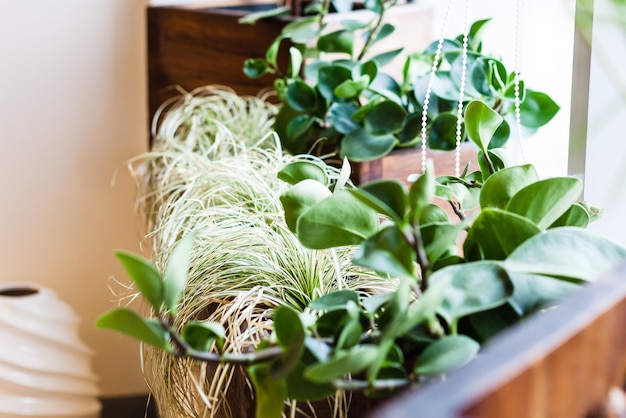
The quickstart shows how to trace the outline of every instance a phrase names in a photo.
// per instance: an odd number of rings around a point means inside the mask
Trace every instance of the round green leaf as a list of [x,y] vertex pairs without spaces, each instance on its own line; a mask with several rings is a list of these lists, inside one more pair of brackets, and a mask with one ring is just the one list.
[[[457,116],[455,113],[439,113],[432,121],[428,135],[428,145],[430,149],[449,151],[456,149],[456,138]],[[464,136],[464,129],[462,129],[462,139]]]
[[336,388],[330,383],[315,383],[309,380],[304,377],[304,372],[307,366],[303,362],[299,362],[286,377],[287,393],[289,399],[300,401],[314,401],[324,399],[336,393]]
[[326,171],[318,164],[308,161],[297,161],[287,164],[278,174],[278,178],[290,184],[294,185],[303,180],[310,179],[315,180],[325,186],[328,182],[328,177]]
[[427,375],[436,375],[448,373],[465,365],[475,357],[478,352],[480,347],[478,343],[470,338],[462,335],[454,335],[450,336],[446,336],[435,342],[430,344],[419,357],[417,365],[414,370],[416,374]]
[[329,189],[323,184],[312,179],[305,179],[297,184],[289,190],[279,197],[285,212],[285,219],[288,226],[292,232],[296,232],[297,224],[299,218],[303,214],[310,208],[332,195]]
[[359,303],[359,298],[358,293],[352,290],[341,290],[339,291],[335,291],[322,296],[316,299],[309,304],[308,308],[315,310],[325,310],[345,307],[350,300],[355,303]]
[[297,111],[305,112],[314,109],[316,105],[317,94],[313,88],[303,81],[297,80],[291,83],[290,83],[287,89],[287,101],[291,107]]
[[305,143],[309,136],[308,132],[312,126],[315,120],[311,115],[307,114],[301,114],[296,116],[288,122],[286,129],[287,138],[292,141],[296,141],[299,140]]
[[338,53],[345,53],[352,56],[354,49],[354,33],[346,30],[341,30],[329,33],[318,38],[317,47],[321,52]]
[[365,116],[364,121],[365,128],[371,135],[378,136],[391,134],[399,132],[402,128],[404,119],[407,114],[406,110],[399,105],[391,101],[383,101],[374,106]]
[[277,340],[279,344],[283,349],[283,353],[276,359],[272,363],[270,367],[271,375],[274,379],[283,378],[298,364],[302,356],[304,350],[305,330],[297,312],[292,308],[285,305],[278,306],[274,313],[274,329]]
[[211,345],[215,340],[216,347],[220,352],[223,348],[225,335],[226,333],[224,328],[220,323],[214,322],[207,322],[193,321],[185,324],[182,333],[183,340],[189,344],[194,349],[200,351],[207,351]]
[[512,196],[525,187],[539,180],[539,177],[534,167],[529,164],[524,165],[508,167],[497,172],[490,176],[484,183],[480,195],[480,204],[482,208],[494,208],[505,209]]
[[260,58],[254,59],[248,59],[244,62],[244,66],[243,70],[245,75],[253,79],[258,78],[265,74],[271,72],[270,68],[265,60]]
[[376,61],[370,60],[359,65],[354,67],[352,71],[353,78],[356,79],[364,75],[368,76],[370,80],[374,80],[378,74],[378,70],[379,66]]
[[347,80],[337,86],[334,92],[335,96],[339,98],[346,99],[350,99],[358,97],[364,89],[366,89],[370,82],[369,76],[365,75],[356,80]]
[[582,203],[575,203],[559,218],[549,227],[551,228],[565,226],[572,226],[584,228],[588,226],[591,221],[591,215]]
[[321,249],[347,245],[357,245],[377,231],[379,224],[376,213],[346,190],[340,190],[306,210],[297,220],[296,232],[299,239],[304,246],[314,249]]
[[330,122],[337,132],[345,135],[352,131],[360,128],[360,125],[352,119],[353,114],[357,111],[357,107],[351,103],[333,103],[329,110]]
[[362,243],[358,251],[353,258],[353,262],[357,265],[365,267],[384,275],[389,275],[392,277],[403,277],[410,278],[415,277],[415,268],[413,262],[414,253],[412,248],[407,242],[405,237],[395,224],[386,227]]
[[392,179],[388,180],[382,179],[369,182],[352,191],[358,198],[378,212],[387,216],[395,221],[399,224],[401,224],[405,214],[407,206],[407,190],[405,185],[398,180]]
[[509,124],[507,120],[503,119],[502,123],[496,130],[489,144],[489,149],[502,148],[508,141],[510,137],[511,129]]
[[274,128],[279,137],[280,137],[281,143],[284,149],[293,155],[297,155],[306,151],[307,145],[307,141],[300,137],[290,137],[288,133],[288,128],[292,134],[294,131],[294,127],[289,128],[290,125],[293,119],[297,118],[302,113],[295,110],[285,103],[280,108],[275,120]]
[[396,139],[394,135],[374,136],[361,128],[356,130],[352,131],[345,135],[340,144],[340,155],[347,158],[351,161],[359,162],[373,160],[381,157],[389,153],[394,147],[396,143]]
[[506,210],[520,215],[527,218],[538,225],[542,229],[546,229],[561,216],[578,200],[581,195],[583,187],[583,183],[581,179],[574,177],[556,177],[538,181],[528,185],[517,192],[509,201],[506,207]]
[[321,95],[327,100],[332,101],[335,96],[335,89],[345,81],[351,79],[351,70],[339,65],[327,65],[320,68],[318,72],[318,83],[317,88]]
[[449,266],[435,272],[430,279],[431,284],[443,280],[450,280],[450,284],[446,289],[445,298],[439,308],[438,312],[446,321],[454,332],[459,319],[470,314],[494,308],[506,302],[513,293],[513,285],[506,271],[496,262],[479,261]]
[[266,363],[260,363],[249,367],[247,371],[254,388],[255,398],[255,417],[281,418],[284,407],[284,403],[287,398],[287,385],[285,379],[274,379],[271,374],[270,364]]
[[540,233],[541,229],[537,225],[520,215],[493,208],[484,208],[472,225],[464,242],[464,255],[467,260],[479,260],[483,259],[496,260],[503,260],[525,241],[535,235]]
[[290,38],[295,43],[305,44],[314,39],[319,33],[320,29],[318,20],[314,15],[309,17],[305,17],[292,21],[283,28],[282,34]]
[[421,126],[422,122],[420,113],[413,113],[406,116],[404,120],[402,130],[398,134],[399,146],[404,147],[412,146],[418,143],[421,139]]
[[468,104],[465,113],[465,123],[468,135],[473,142],[477,144],[480,149],[485,153],[495,132],[502,122],[503,118],[494,110],[482,101],[473,101]]
[[359,345],[347,350],[339,351],[330,359],[326,362],[317,363],[307,368],[304,375],[308,379],[314,382],[331,382],[336,379],[341,378],[349,374],[357,373],[364,370],[376,359],[378,352],[378,348],[373,345]]
[[525,126],[531,128],[538,128],[548,123],[556,114],[560,108],[551,97],[544,93],[533,91],[529,89],[526,89],[526,96],[520,107],[521,123]]
[[626,249],[613,241],[581,228],[571,227],[553,228],[526,241],[521,245],[505,260],[504,265],[507,270],[514,272],[539,274],[565,278],[576,281],[593,281],[603,273],[615,268],[626,260]]

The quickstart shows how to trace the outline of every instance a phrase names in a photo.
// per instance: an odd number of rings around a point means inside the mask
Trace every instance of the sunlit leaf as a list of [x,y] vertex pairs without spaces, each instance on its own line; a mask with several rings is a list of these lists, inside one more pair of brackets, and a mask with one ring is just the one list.
[[517,214],[494,208],[484,208],[472,225],[464,242],[463,251],[466,259],[471,260],[489,259],[494,260],[502,260],[529,238],[541,232],[540,228],[533,222]]
[[157,347],[166,351],[171,351],[171,347],[169,343],[169,335],[167,332],[152,321],[141,317],[135,312],[127,308],[119,308],[102,315],[96,322],[96,327],[110,329],[124,334],[140,341]]
[[506,210],[523,216],[534,222],[542,229],[546,229],[569,209],[581,195],[583,186],[582,182],[579,178],[571,177],[556,177],[538,181],[528,185],[517,192],[509,201],[506,207]]
[[340,190],[306,210],[297,220],[296,232],[302,244],[309,248],[320,249],[346,245],[357,245],[377,231],[379,225],[376,213],[346,190]]
[[135,284],[144,298],[148,301],[155,311],[159,311],[164,301],[164,293],[163,284],[160,272],[156,268],[153,263],[135,254],[124,251],[116,251],[115,254],[125,269],[131,279]]
[[529,89],[526,89],[526,96],[520,107],[521,124],[530,128],[538,128],[548,123],[556,114],[560,108],[551,97],[544,93],[533,91]]
[[524,165],[508,167],[493,174],[484,182],[480,196],[480,204],[482,208],[495,208],[504,209],[513,195],[523,188],[539,180],[539,177],[534,167],[529,164]]
[[318,203],[332,195],[331,191],[323,184],[317,181],[310,179],[305,179],[297,184],[280,196],[280,200],[285,211],[285,219],[288,226],[292,232],[296,232],[298,220],[303,213]]
[[572,281],[592,281],[602,274],[616,267],[626,260],[626,249],[611,240],[584,229],[573,227],[562,227],[551,229],[528,240],[516,249],[504,262],[504,267],[508,270],[513,272],[541,274],[564,278]]
[[191,252],[198,232],[193,231],[181,238],[172,251],[165,268],[163,287],[163,295],[165,304],[172,314],[176,315],[180,299],[186,285],[190,264]]
[[308,307],[314,310],[324,310],[341,307],[345,307],[349,300],[358,303],[359,299],[358,293],[352,290],[341,290],[329,293],[318,298],[311,302]]
[[490,141],[499,125],[504,118],[482,101],[473,101],[468,104],[465,113],[465,124],[467,132],[471,140],[484,152],[488,149]]

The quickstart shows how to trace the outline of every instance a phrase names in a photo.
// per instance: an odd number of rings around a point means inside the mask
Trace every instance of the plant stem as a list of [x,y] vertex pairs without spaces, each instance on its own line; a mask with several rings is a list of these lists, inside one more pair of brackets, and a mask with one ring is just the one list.
[[449,202],[453,210],[453,211],[461,221],[465,220],[465,215],[460,203],[461,202],[450,200]]
[[244,365],[251,365],[271,360],[277,357],[283,353],[283,348],[276,346],[271,347],[251,353],[228,353],[220,354],[196,350],[191,347],[184,341],[176,330],[159,314],[159,321],[161,325],[169,334],[176,347],[175,348],[174,355],[178,357],[185,357],[208,363],[224,363]]
[[428,287],[428,276],[429,262],[428,257],[424,248],[419,224],[414,223],[412,227],[413,233],[413,246],[416,257],[416,260],[420,268],[421,272],[421,280],[420,289],[423,293]]
[[363,391],[367,389],[382,390],[393,390],[408,386],[410,383],[410,379],[387,379],[370,382],[359,380],[352,380],[338,379],[333,381],[333,386],[339,389],[354,391]]
[[361,61],[369,49],[378,33],[383,22],[384,17],[385,13],[389,6],[388,4],[382,2],[380,13],[378,13],[378,17],[376,22],[373,28],[369,32],[366,40],[361,51],[358,56],[357,60]]

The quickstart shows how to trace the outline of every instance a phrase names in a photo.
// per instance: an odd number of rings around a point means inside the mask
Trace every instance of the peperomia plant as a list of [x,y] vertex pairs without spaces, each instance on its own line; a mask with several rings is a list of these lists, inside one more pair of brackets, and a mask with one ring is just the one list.
[[[433,177],[432,165],[408,187],[396,180],[382,179],[355,188],[349,184],[347,164],[339,178],[331,182],[323,167],[309,160],[295,161],[283,169],[279,177],[293,185],[282,197],[286,222],[305,246],[317,249],[358,244],[353,263],[389,277],[394,290],[365,297],[353,290],[342,290],[322,296],[300,312],[282,305],[273,312],[273,330],[253,353],[224,353],[225,329],[217,322],[193,321],[176,330],[173,326],[179,301],[185,287],[189,255],[194,242],[194,232],[181,238],[162,273],[149,261],[124,251],[116,254],[152,311],[147,319],[127,308],[116,309],[100,317],[97,326],[113,329],[179,356],[186,356],[204,362],[244,364],[255,389],[257,418],[280,418],[285,400],[318,400],[332,395],[338,389],[364,392],[377,398],[462,367],[478,353],[481,345],[502,330],[551,304],[626,259],[625,249],[584,229],[597,212],[578,200],[582,189],[582,180],[572,177],[540,179],[532,165],[508,166],[505,152],[489,146],[503,118],[486,104],[477,100],[467,105],[465,121],[469,136],[479,149],[480,170],[456,176]],[[449,202],[457,219],[450,220],[444,209],[434,204],[434,198]]]
[[[400,58],[404,48],[398,48],[375,55],[371,54],[371,47],[389,37],[395,30],[394,25],[385,21],[386,12],[396,4],[394,0],[367,0],[363,6],[372,13],[368,21],[342,20],[340,28],[330,28],[325,21],[331,2],[314,3],[312,15],[302,17],[286,25],[262,58],[248,59],[244,65],[244,72],[251,78],[269,73],[275,76],[275,88],[282,105],[274,125],[284,148],[294,154],[306,152],[319,154],[334,152],[353,161],[365,161],[380,158],[398,147],[411,147],[421,141],[423,105],[439,42],[433,42],[423,52],[407,54],[400,78],[395,78],[385,72],[385,65]],[[442,40],[441,59],[437,61],[428,108],[427,139],[430,149],[453,150],[456,144],[457,109],[463,70],[463,34],[455,38]],[[464,107],[472,100],[483,100],[504,117],[514,115],[515,89],[515,73],[506,69],[500,60],[483,53],[481,35],[489,20],[481,20],[474,23],[468,33],[466,66],[467,74],[464,92]],[[547,94],[529,90],[521,79],[519,83],[520,124],[531,129],[539,128],[551,120],[560,108]],[[491,141],[493,148],[503,146],[510,136],[510,121],[504,120]],[[287,68],[280,68],[278,62],[279,46],[289,43],[289,62]],[[468,139],[464,131],[462,140]]]

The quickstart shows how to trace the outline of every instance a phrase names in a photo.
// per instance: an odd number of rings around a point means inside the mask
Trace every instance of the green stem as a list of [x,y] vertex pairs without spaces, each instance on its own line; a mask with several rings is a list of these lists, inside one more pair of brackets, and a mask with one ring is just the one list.
[[429,277],[428,268],[429,270],[430,265],[426,251],[422,240],[420,228],[419,224],[414,223],[412,227],[413,233],[412,243],[416,256],[416,260],[420,268],[421,272],[421,280],[420,289],[423,293],[427,289],[429,285],[428,281]]
[[251,353],[228,353],[220,354],[196,350],[191,347],[185,342],[174,328],[163,318],[159,315],[159,320],[163,328],[167,330],[176,347],[175,346],[174,356],[189,358],[207,363],[224,363],[244,365],[247,366],[268,361],[277,357],[283,353],[283,348],[276,346],[271,347]]
[[338,389],[353,391],[363,391],[368,389],[381,390],[394,390],[408,386],[410,383],[410,379],[389,379],[370,382],[359,380],[352,380],[338,379],[333,381],[333,386]]
[[357,60],[361,61],[371,46],[381,27],[383,22],[385,13],[389,6],[387,3],[381,4],[381,10],[379,14],[378,12],[378,17],[374,27],[370,30],[364,45],[361,51],[358,56]]

